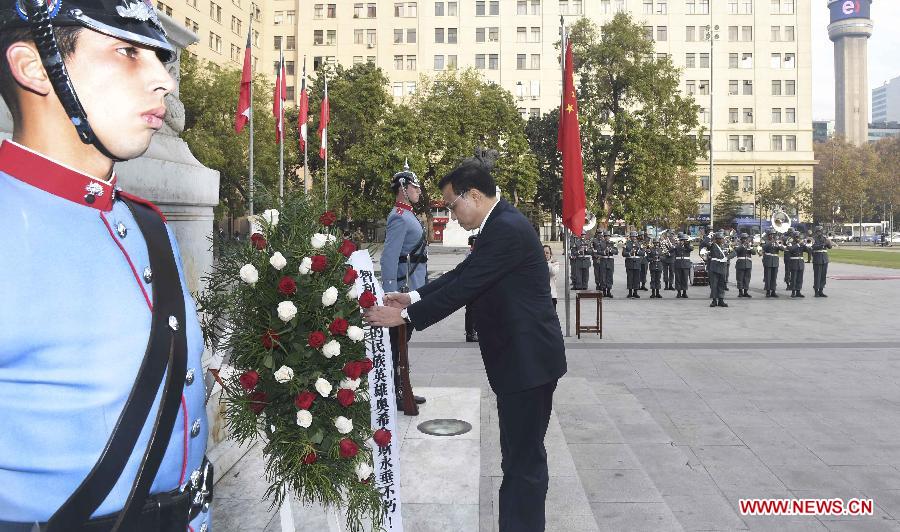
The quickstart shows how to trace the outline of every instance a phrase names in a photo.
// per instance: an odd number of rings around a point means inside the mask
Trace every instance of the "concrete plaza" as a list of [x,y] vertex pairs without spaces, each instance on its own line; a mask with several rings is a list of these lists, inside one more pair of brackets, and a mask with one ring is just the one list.
[[[671,291],[661,300],[624,300],[624,268],[618,256],[613,300],[603,301],[604,339],[591,334],[567,338],[568,374],[559,382],[547,442],[552,477],[547,502],[548,531],[626,530],[900,530],[900,329],[899,325],[900,271],[831,263],[825,299],[811,297],[811,265],[807,265],[806,299],[764,299],[760,263],[755,260],[750,299],[736,298],[734,285],[728,294],[729,308],[708,308],[707,287],[690,287],[688,300],[675,300]],[[407,530],[493,531],[496,527],[497,495],[501,477],[495,400],[486,380],[477,345],[463,342],[463,313],[459,311],[436,327],[416,333],[410,346],[413,385],[431,401],[416,420],[401,416],[404,519]],[[217,471],[215,531],[281,530],[278,513],[262,501],[261,460],[257,449],[252,449],[232,467]],[[875,504],[873,516],[745,516],[739,512],[738,499],[753,498],[871,498]],[[417,422],[453,415],[474,421],[474,431],[461,437],[428,440],[415,430]],[[322,518],[295,505],[297,530],[328,530]],[[444,271],[463,258],[462,254],[435,249],[429,270]],[[565,331],[563,302],[558,308]]]

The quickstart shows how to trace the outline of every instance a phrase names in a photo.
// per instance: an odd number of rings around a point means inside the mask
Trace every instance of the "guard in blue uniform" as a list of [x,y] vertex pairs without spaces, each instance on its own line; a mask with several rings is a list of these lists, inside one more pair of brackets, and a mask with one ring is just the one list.
[[[419,201],[421,194],[421,186],[415,173],[411,171],[407,162],[402,170],[394,175],[391,182],[391,189],[395,196],[395,205],[387,217],[385,241],[380,261],[382,276],[382,285],[385,292],[407,292],[417,290],[425,284],[427,279],[427,240],[425,230],[413,211],[413,205]],[[389,328],[395,370],[399,369],[398,327]],[[407,327],[407,342],[412,337],[412,327]],[[425,402],[424,398],[416,396],[416,402],[420,404]],[[396,387],[399,395],[400,386]]]
[[627,298],[640,298],[638,291],[640,288],[640,278],[641,268],[645,255],[645,251],[639,242],[637,232],[632,231],[630,234],[630,239],[625,246],[622,254],[625,259],[628,294]]
[[683,233],[679,233],[678,239],[679,243],[672,249],[674,268],[674,286],[677,292],[676,298],[688,298],[687,292],[692,264],[690,256],[693,249],[688,236]]
[[821,226],[815,227],[815,239],[811,249],[813,257],[814,281],[815,297],[828,297],[824,292],[829,261],[829,251],[833,246],[831,240],[824,234]]
[[[0,263],[0,481],[0,531],[209,531],[212,469],[206,460],[207,426],[201,358],[203,338],[184,276],[177,244],[161,213],[149,202],[120,191],[112,164],[142,155],[165,115],[164,98],[175,86],[163,63],[176,57],[151,4],[133,0],[4,1],[0,6],[0,31],[4,44],[0,66],[7,74],[0,90],[15,119],[13,139],[0,142],[0,248],[8,253]],[[66,62],[74,54],[80,61]]]

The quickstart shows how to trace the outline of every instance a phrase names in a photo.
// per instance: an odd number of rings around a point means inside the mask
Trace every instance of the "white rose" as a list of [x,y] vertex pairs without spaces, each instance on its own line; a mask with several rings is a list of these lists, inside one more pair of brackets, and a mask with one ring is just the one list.
[[349,326],[347,330],[347,334],[348,338],[355,342],[359,342],[364,340],[365,334],[363,329],[359,327],[354,325],[355,326]]
[[296,418],[297,425],[304,428],[310,428],[312,421],[312,414],[307,410],[298,410]]
[[333,387],[328,381],[320,377],[315,383],[314,388],[319,392],[322,397],[327,397],[331,394]]
[[339,416],[334,420],[334,424],[339,433],[344,434],[350,433],[353,429],[353,424],[351,420],[343,416]]
[[331,234],[327,234],[326,236],[327,242],[332,243],[334,243],[336,240],[336,236]]
[[360,482],[364,481],[370,477],[373,472],[373,468],[366,462],[360,462],[356,467],[356,473]]
[[277,382],[281,383],[285,383],[290,381],[294,376],[294,371],[289,367],[282,365],[276,372],[275,370],[274,376]]
[[319,249],[323,248],[326,244],[328,240],[326,234],[316,233],[311,237],[311,246],[315,249]]
[[322,346],[322,351],[323,355],[327,358],[331,358],[340,354],[340,350],[341,348],[339,342],[335,340],[331,340]]
[[338,292],[336,287],[332,286],[323,292],[321,300],[324,307],[330,306],[334,304],[337,300]]
[[279,211],[275,209],[268,209],[263,212],[261,216],[270,226],[277,226],[279,222]]
[[259,277],[258,271],[252,264],[247,264],[242,266],[239,272],[240,279],[245,282],[249,284],[254,284],[258,281]]
[[279,318],[284,322],[288,322],[294,318],[297,314],[298,310],[294,303],[290,301],[284,301],[279,303],[277,307],[277,313]]
[[272,256],[269,261],[272,266],[277,270],[281,270],[287,265],[287,261],[283,255],[279,252],[275,252]]
[[357,390],[361,383],[361,378],[354,379],[344,378],[340,383],[340,388],[347,389],[355,391]]
[[299,268],[299,274],[305,275],[309,274],[311,270],[311,257],[304,257],[301,261]]
[[357,289],[355,284],[348,289],[347,294],[347,299],[350,300],[356,300],[358,299],[360,294]]

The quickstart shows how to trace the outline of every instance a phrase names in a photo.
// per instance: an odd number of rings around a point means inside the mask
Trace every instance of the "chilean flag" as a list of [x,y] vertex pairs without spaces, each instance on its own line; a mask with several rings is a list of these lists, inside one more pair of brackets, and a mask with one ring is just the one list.
[[300,102],[298,120],[299,138],[300,148],[305,150],[308,140],[308,128],[307,124],[308,120],[308,110],[309,102],[306,87],[306,77],[305,58],[304,56],[303,74],[301,83]]
[[283,55],[280,51],[280,59],[274,91],[273,102],[273,112],[276,122],[276,143],[281,143],[284,135],[284,103],[286,99],[286,75]]
[[[320,158],[325,159],[327,154],[327,130],[330,119],[330,112],[328,96],[328,92],[327,77],[324,78],[324,98],[321,105],[320,116],[319,132],[321,139],[321,144],[319,152]],[[323,77],[325,74],[323,71]]]
[[240,85],[240,89],[235,121],[235,131],[239,134],[250,119],[251,109],[251,98],[250,94],[251,90],[252,75],[251,68],[251,37],[252,29],[248,27],[248,33]]

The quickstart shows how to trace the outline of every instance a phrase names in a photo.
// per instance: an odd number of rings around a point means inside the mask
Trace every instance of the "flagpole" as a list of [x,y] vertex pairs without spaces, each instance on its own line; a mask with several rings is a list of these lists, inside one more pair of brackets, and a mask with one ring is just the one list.
[[[307,153],[308,145],[308,124],[307,127],[307,137],[304,141],[303,145],[304,145],[304,192],[308,193],[311,188],[311,183],[309,182],[308,169],[308,157]],[[303,69],[303,77],[302,90],[306,93],[306,57],[304,54]],[[301,101],[303,96],[301,95]]]
[[[569,229],[563,222],[564,236],[564,259],[565,289],[565,325],[566,337],[570,337],[570,304],[571,298],[570,293],[571,281],[570,277],[569,242]],[[561,29],[561,66],[563,85],[563,93],[560,106],[560,115],[559,119],[563,120],[563,107],[562,103],[565,97],[565,80],[566,64],[565,66],[567,41],[566,29],[563,17],[560,15]]]
[[[327,124],[323,132],[324,136],[322,140],[324,148],[325,157],[324,164],[324,195],[325,209],[328,210],[328,155],[327,132]],[[323,69],[323,75],[325,78],[325,95],[324,102],[328,102],[327,75],[327,70]],[[330,101],[329,104],[329,121],[330,123]]]
[[252,104],[253,100],[253,83],[251,78],[250,89],[249,128],[250,128],[249,145],[249,208],[250,216],[254,216],[254,133],[253,110]]
[[278,88],[277,92],[279,100],[278,104],[279,108],[278,126],[279,130],[279,199],[283,201],[284,187],[284,138],[285,134],[284,121],[284,96],[281,92],[283,86],[285,82],[282,76],[284,75],[284,63],[283,50],[280,45],[279,51],[280,55],[279,72],[277,78]]

